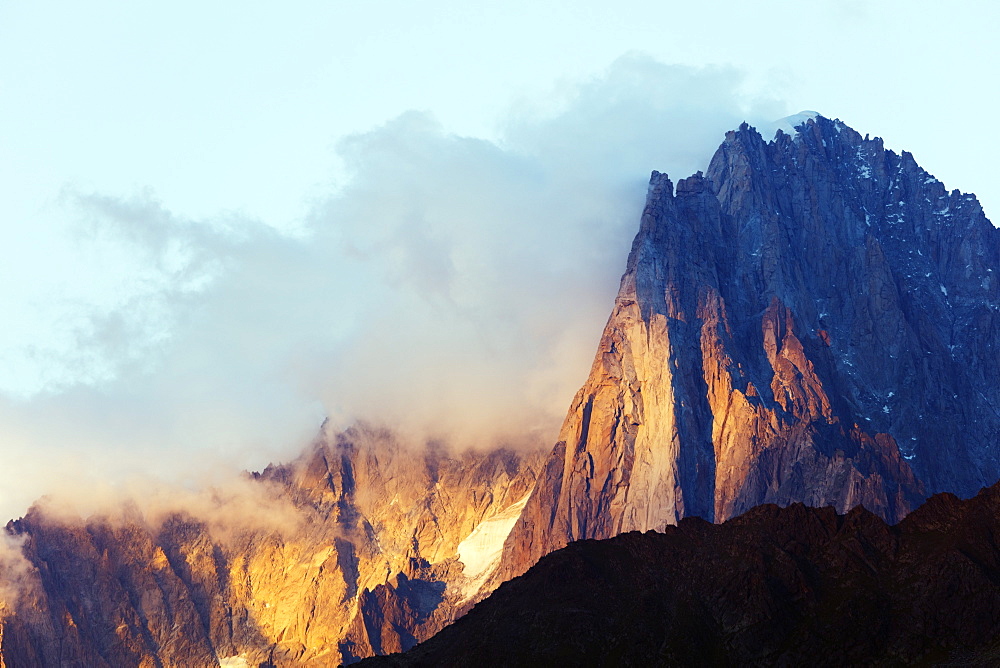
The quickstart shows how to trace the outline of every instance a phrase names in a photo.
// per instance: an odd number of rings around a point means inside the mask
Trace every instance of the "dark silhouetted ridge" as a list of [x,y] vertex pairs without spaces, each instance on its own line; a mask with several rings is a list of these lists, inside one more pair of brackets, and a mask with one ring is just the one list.
[[999,484],[964,502],[951,494],[939,494],[894,527],[860,506],[843,516],[831,508],[759,506],[718,526],[692,517],[663,532],[629,533],[605,540],[582,540],[544,557],[524,575],[506,583],[463,618],[405,654],[368,660],[362,666],[514,666],[601,665],[605,666],[792,665],[995,665],[1000,656],[1000,490]]

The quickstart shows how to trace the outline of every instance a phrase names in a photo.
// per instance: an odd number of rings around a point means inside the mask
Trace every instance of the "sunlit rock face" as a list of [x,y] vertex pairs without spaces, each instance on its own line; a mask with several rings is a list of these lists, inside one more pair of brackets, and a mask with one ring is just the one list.
[[98,666],[333,665],[362,656],[404,650],[443,627],[466,606],[469,592],[491,573],[508,531],[536,477],[541,456],[506,451],[453,453],[433,448],[416,450],[399,446],[388,433],[357,429],[320,443],[291,465],[269,468],[257,477],[261,497],[247,511],[273,517],[229,519],[235,529],[220,528],[188,513],[174,514],[154,523],[136,508],[120,508],[109,514],[75,522],[37,509],[9,527],[25,541],[24,552],[36,574],[2,624],[2,657],[7,666]]
[[500,581],[522,572],[544,554],[580,538],[604,538],[632,530],[662,529],[689,515],[720,522],[761,503],[831,505],[841,512],[860,504],[887,520],[898,521],[930,493],[947,490],[965,496],[998,479],[1000,345],[997,313],[1000,237],[973,196],[950,192],[904,152],[901,157],[838,122],[817,116],[768,142],[748,125],[728,134],[707,170],[673,185],[666,175],[653,172],[646,206],[618,296],[586,384],[577,395],[532,497],[508,540]]

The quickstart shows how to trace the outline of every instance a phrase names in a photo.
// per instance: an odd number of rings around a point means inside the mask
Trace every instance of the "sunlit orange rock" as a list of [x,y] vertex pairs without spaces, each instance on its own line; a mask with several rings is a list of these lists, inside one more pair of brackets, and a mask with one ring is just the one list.
[[[36,575],[0,626],[0,654],[9,665],[149,666],[284,665],[335,665],[355,657],[406,649],[450,622],[495,567],[503,541],[535,479],[541,455],[508,451],[452,453],[441,448],[404,448],[388,432],[359,428],[319,442],[291,465],[272,467],[257,476],[258,496],[272,500],[253,506],[262,517],[242,519],[234,530],[221,530],[195,515],[180,511],[155,522],[142,512],[142,504],[75,521],[36,508],[8,528],[25,539],[24,552]],[[272,512],[280,525],[263,516]]]

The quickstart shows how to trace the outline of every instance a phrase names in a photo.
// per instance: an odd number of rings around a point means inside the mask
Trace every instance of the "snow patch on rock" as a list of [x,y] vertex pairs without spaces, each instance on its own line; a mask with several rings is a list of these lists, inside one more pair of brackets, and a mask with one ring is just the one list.
[[235,656],[231,657],[219,658],[219,662],[220,668],[249,668],[250,665],[245,657],[241,656]]
[[499,563],[505,540],[512,530],[529,498],[530,491],[519,500],[499,513],[479,523],[468,537],[457,546],[457,554],[463,565],[463,574],[467,581],[461,587],[463,598],[467,599],[474,595]]
[[802,111],[797,114],[791,115],[777,120],[761,128],[761,136],[766,140],[772,140],[779,130],[788,135],[793,137],[799,133],[796,128],[822,115],[814,111]]

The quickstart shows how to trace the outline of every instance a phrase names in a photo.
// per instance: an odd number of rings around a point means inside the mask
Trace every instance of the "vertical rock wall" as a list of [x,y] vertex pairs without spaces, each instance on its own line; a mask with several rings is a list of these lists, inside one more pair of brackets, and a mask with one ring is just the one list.
[[615,304],[587,382],[575,398],[543,474],[508,540],[497,582],[522,572],[546,553],[581,538],[604,538],[629,530],[660,529],[689,514],[720,522],[761,503],[831,505],[841,512],[860,504],[890,521],[898,521],[931,492],[950,491],[967,496],[997,479],[1000,393],[994,379],[1000,377],[997,319],[1000,237],[973,196],[947,191],[905,152],[900,156],[838,122],[818,117],[768,142],[746,124],[728,135],[707,170],[673,185],[664,174],[652,173],[647,203]]

